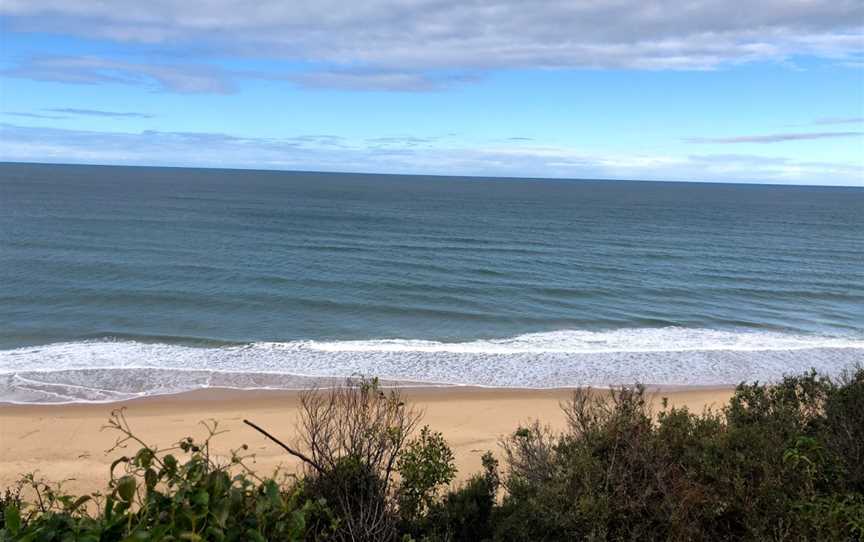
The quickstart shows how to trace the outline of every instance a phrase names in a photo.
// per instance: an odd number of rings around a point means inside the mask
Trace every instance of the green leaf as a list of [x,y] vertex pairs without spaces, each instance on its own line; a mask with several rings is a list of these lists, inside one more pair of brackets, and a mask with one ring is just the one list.
[[112,518],[114,510],[115,502],[114,498],[109,495],[106,499],[105,510],[104,516],[106,521],[110,521]]
[[125,475],[118,480],[117,485],[117,493],[122,500],[128,503],[133,499],[137,485],[135,478],[129,475]]
[[158,482],[158,475],[156,471],[152,468],[148,468],[145,472],[144,479],[145,477],[145,485],[148,490],[154,489]]
[[134,462],[140,466],[144,468],[148,468],[151,466],[154,455],[153,451],[148,448],[143,448],[136,454]]
[[281,507],[282,501],[277,484],[272,480],[267,480],[265,488],[266,494],[270,502],[272,507],[276,508]]
[[222,500],[217,506],[215,510],[212,510],[212,513],[216,521],[217,525],[224,528],[226,526],[230,511],[229,504],[228,500]]
[[207,491],[202,489],[198,491],[194,494],[192,498],[192,502],[198,506],[206,508],[209,504],[210,496]]
[[21,520],[20,513],[17,507],[11,505],[6,507],[5,512],[5,523],[7,531],[14,536],[20,532],[21,526]]
[[164,469],[163,467],[162,474],[167,475],[170,479],[176,475],[178,467],[178,462],[175,456],[168,454],[163,459]]
[[137,531],[131,535],[123,539],[122,542],[145,542],[149,540],[156,540],[153,538],[151,538],[150,533],[144,530],[140,531]]
[[291,533],[296,539],[301,539],[306,529],[306,506],[300,510],[295,510],[292,514],[292,522]]

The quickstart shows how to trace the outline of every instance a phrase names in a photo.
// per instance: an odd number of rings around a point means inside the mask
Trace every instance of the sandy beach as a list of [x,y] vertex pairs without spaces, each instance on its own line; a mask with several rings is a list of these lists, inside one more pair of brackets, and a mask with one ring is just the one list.
[[[186,436],[201,437],[207,434],[200,421],[214,419],[226,433],[217,437],[215,449],[223,454],[246,443],[256,456],[254,467],[260,472],[269,473],[279,466],[292,470],[298,466],[281,449],[242,423],[243,418],[250,419],[287,442],[294,441],[298,394],[290,391],[239,391],[210,389],[169,396],[156,397],[109,404],[36,405],[0,404],[0,489],[11,485],[22,473],[35,472],[52,481],[67,480],[63,486],[74,494],[104,488],[111,461],[125,453],[120,450],[107,454],[118,434],[103,428],[111,411],[122,406],[133,429],[148,444],[167,447]],[[565,421],[558,404],[571,396],[569,389],[541,390],[467,388],[411,388],[403,390],[405,397],[425,412],[423,423],[444,434],[455,452],[460,480],[479,470],[481,456],[487,449],[497,453],[499,438],[515,429],[519,423],[538,418],[555,429],[562,427]],[[708,406],[720,407],[732,393],[731,388],[686,388],[652,390],[655,403],[666,396],[671,404],[699,411]]]

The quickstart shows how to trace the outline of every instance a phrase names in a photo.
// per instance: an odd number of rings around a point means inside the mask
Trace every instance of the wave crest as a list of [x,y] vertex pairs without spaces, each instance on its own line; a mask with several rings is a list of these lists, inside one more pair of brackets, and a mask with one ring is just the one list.
[[564,330],[520,335],[512,338],[488,339],[454,343],[420,340],[389,339],[327,342],[309,341],[282,343],[257,343],[275,348],[305,348],[328,352],[420,352],[473,353],[477,354],[562,353],[586,354],[594,353],[641,352],[681,352],[714,350],[737,351],[761,351],[794,350],[817,348],[864,348],[864,340],[836,337],[819,337],[771,332],[728,331],[668,327],[655,329],[624,329],[605,331]]
[[420,340],[399,340],[258,342],[244,345],[201,346],[108,339],[61,343],[0,351],[0,401],[35,402],[108,401],[208,387],[295,389],[309,384],[309,379],[332,379],[358,374],[374,375],[393,381],[414,383],[541,388],[640,382],[661,385],[725,385],[747,380],[770,380],[812,368],[831,375],[863,359],[864,339],[852,337],[823,337],[761,331],[721,331],[704,329],[660,328],[601,331],[566,330],[457,343]]

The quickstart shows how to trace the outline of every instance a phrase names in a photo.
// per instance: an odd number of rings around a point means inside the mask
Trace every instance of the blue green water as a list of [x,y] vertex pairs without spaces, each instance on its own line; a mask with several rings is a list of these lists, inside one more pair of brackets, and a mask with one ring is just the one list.
[[524,180],[155,168],[0,164],[0,400],[31,401],[108,400],[208,386],[292,387],[306,377],[375,374],[403,381],[533,387],[642,381],[669,384],[727,384],[746,378],[769,378],[811,366],[834,372],[861,359],[864,352],[864,189],[684,183]]

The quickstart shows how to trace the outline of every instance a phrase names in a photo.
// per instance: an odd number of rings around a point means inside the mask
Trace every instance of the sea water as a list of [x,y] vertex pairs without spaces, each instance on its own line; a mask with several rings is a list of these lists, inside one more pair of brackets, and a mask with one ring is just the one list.
[[510,387],[545,387],[633,383],[676,385],[724,385],[746,380],[771,380],[812,367],[833,374],[864,360],[864,188],[848,188],[625,181],[500,179],[196,169],[0,164],[0,401],[33,402],[106,401],[213,386],[241,388],[289,388],[307,386],[311,379],[362,374],[416,384],[463,384]]

